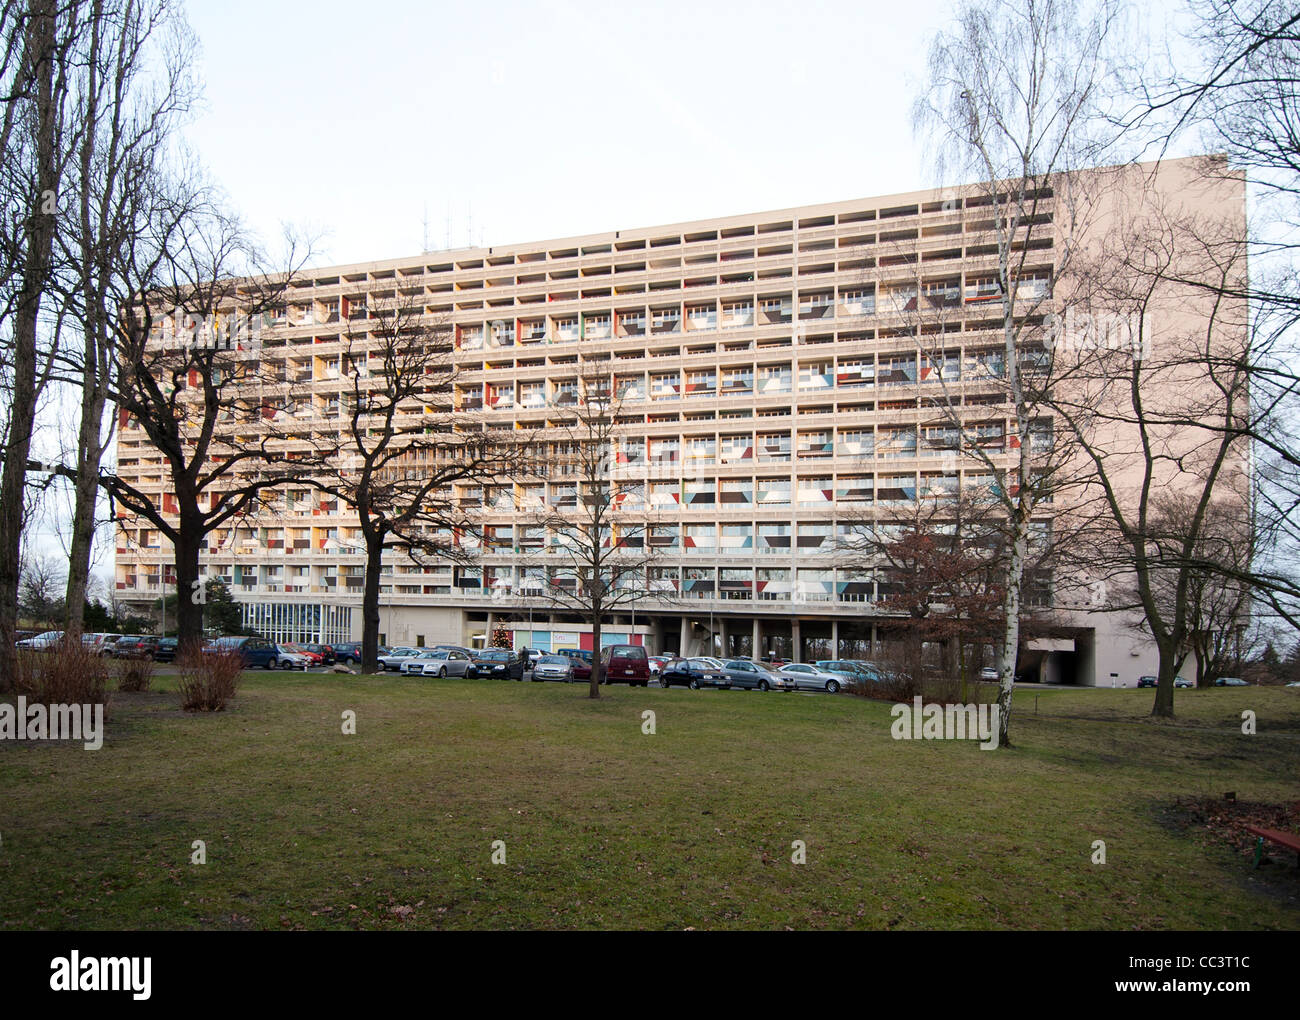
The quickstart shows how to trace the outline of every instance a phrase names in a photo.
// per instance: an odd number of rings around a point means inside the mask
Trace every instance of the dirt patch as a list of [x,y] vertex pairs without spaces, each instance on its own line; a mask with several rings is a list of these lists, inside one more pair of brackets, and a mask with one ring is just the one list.
[[[1178,798],[1174,803],[1168,820],[1179,829],[1201,832],[1212,842],[1229,848],[1248,861],[1253,860],[1256,838],[1244,829],[1248,825],[1282,831],[1300,836],[1300,800],[1278,804],[1214,798]],[[1290,849],[1266,842],[1264,860],[1279,866],[1279,870],[1290,869],[1300,881],[1300,869],[1296,868],[1296,856]]]

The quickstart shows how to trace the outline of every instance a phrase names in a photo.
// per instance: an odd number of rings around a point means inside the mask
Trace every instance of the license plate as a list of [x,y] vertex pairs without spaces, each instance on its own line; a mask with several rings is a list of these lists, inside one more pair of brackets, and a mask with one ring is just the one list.
[[634,670],[632,669],[626,669],[625,672],[626,675],[632,675],[634,674]]

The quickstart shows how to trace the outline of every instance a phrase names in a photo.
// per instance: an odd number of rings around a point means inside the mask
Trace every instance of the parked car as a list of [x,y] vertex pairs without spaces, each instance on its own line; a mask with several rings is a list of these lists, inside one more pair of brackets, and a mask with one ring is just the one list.
[[[349,642],[330,646],[337,661],[350,665],[359,665],[362,660],[362,642]],[[392,650],[384,645],[379,645],[377,649],[377,656],[382,657],[391,654]]]
[[644,648],[638,645],[616,644],[603,647],[601,654],[601,676],[603,684],[627,683],[631,686],[648,686],[650,677],[648,657]]
[[245,668],[259,667],[270,669],[276,668],[277,658],[277,646],[264,638],[253,636],[227,636],[216,639],[204,648],[205,652],[237,651],[241,656]]
[[32,651],[49,651],[59,644],[63,636],[63,631],[47,631],[31,637],[16,641],[15,647]]
[[670,660],[670,657],[664,656],[649,656],[648,661],[649,671],[652,677],[658,677],[664,664]]
[[1193,682],[1180,676],[1175,679],[1174,684],[1175,688],[1192,688],[1195,686]]
[[819,660],[815,664],[818,669],[834,674],[840,678],[843,686],[851,687],[867,678],[866,670],[857,663],[850,660]]
[[154,652],[154,661],[162,663],[167,663],[174,662],[178,651],[178,638],[168,637],[164,637],[159,639]]
[[305,645],[301,646],[304,651],[317,655],[320,659],[320,664],[325,665],[334,665],[337,659],[335,650],[330,644],[310,643]]
[[424,675],[424,665],[435,657],[437,650],[429,648],[419,650],[417,654],[405,657],[401,661],[397,671],[403,675]]
[[578,681],[589,681],[592,674],[592,663],[587,659],[577,656],[569,656],[573,680]]
[[726,675],[709,661],[703,658],[678,658],[665,665],[660,675],[660,682],[662,687],[685,686],[691,689],[700,689],[704,687],[729,687],[730,683]]
[[309,666],[318,666],[323,664],[323,654],[310,650],[309,646],[294,643],[290,643],[281,647],[286,648],[295,653],[306,658]]
[[981,668],[980,675],[980,680],[985,681],[998,681],[1000,678],[1000,674],[997,668],[989,666]]
[[573,679],[572,672],[572,662],[569,657],[556,654],[541,654],[532,670],[532,680],[538,682],[550,680],[568,682]]
[[564,655],[571,658],[576,657],[582,659],[590,665],[594,662],[594,653],[590,650],[575,648],[561,648],[556,650],[555,654]]
[[1242,687],[1251,686],[1251,684],[1241,678],[1231,677],[1219,677],[1214,682],[1215,686],[1224,687]]
[[483,677],[522,680],[524,669],[524,665],[519,656],[509,650],[496,648],[482,650],[471,657],[471,661],[465,676],[472,678]]
[[737,659],[724,662],[721,672],[726,678],[730,687],[766,691],[770,689],[789,689],[789,681],[761,665],[748,660]]
[[83,633],[82,638],[83,647],[94,654],[106,656],[110,653],[111,648],[123,635],[97,632],[95,633]]
[[1158,684],[1158,678],[1154,676],[1140,676],[1137,682],[1137,688],[1155,688]]
[[378,662],[386,671],[400,671],[404,661],[414,657],[426,650],[408,646],[400,646],[379,657]]
[[807,663],[790,663],[779,668],[778,672],[791,679],[798,690],[824,690],[829,693],[837,693],[844,684],[843,679],[837,674]]
[[472,661],[469,651],[440,648],[418,658],[422,666],[422,670],[410,669],[408,673],[421,673],[425,676],[434,676],[442,678],[449,676],[465,677]]
[[141,635],[134,635],[121,637],[112,647],[112,657],[116,659],[141,660],[151,660],[155,657],[158,641],[157,637]]
[[298,650],[293,644],[274,644],[274,664],[271,668],[287,670],[295,670],[300,669],[305,671],[311,664],[311,657]]

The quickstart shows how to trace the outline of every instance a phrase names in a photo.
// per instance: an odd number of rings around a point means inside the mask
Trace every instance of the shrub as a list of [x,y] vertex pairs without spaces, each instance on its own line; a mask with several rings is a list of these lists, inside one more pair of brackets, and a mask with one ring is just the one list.
[[178,659],[179,671],[178,689],[181,695],[181,707],[186,711],[223,711],[236,692],[243,667],[243,658],[238,650],[198,651],[192,649]]
[[103,704],[106,718],[111,697],[108,689],[109,669],[104,660],[92,650],[79,643],[62,644],[46,652],[19,651],[14,693],[23,696],[30,702],[46,705],[65,704]]
[[124,692],[144,692],[150,689],[154,673],[154,662],[150,659],[124,660],[118,664],[118,690]]

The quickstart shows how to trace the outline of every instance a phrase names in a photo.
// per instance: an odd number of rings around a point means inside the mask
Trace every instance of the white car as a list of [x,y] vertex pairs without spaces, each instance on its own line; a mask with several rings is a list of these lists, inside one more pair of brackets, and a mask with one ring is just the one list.
[[472,662],[472,657],[467,651],[455,649],[440,648],[433,651],[428,658],[421,656],[423,664],[422,672],[424,676],[446,677],[450,676],[465,677]]
[[20,640],[15,643],[15,648],[37,651],[50,651],[62,640],[63,631],[48,631],[30,638]]
[[311,662],[310,657],[299,652],[287,645],[277,644],[274,648],[274,655],[272,661],[272,667],[284,670],[306,670]]
[[398,667],[398,672],[404,675],[423,675],[425,666],[439,654],[433,649],[424,649],[414,655],[403,658]]
[[823,690],[829,693],[837,693],[844,684],[843,679],[835,673],[807,663],[790,663],[775,671],[793,681],[796,690]]
[[394,671],[403,672],[402,667],[404,662],[422,653],[422,649],[406,646],[393,648],[387,655],[378,656],[378,663],[387,671]]

